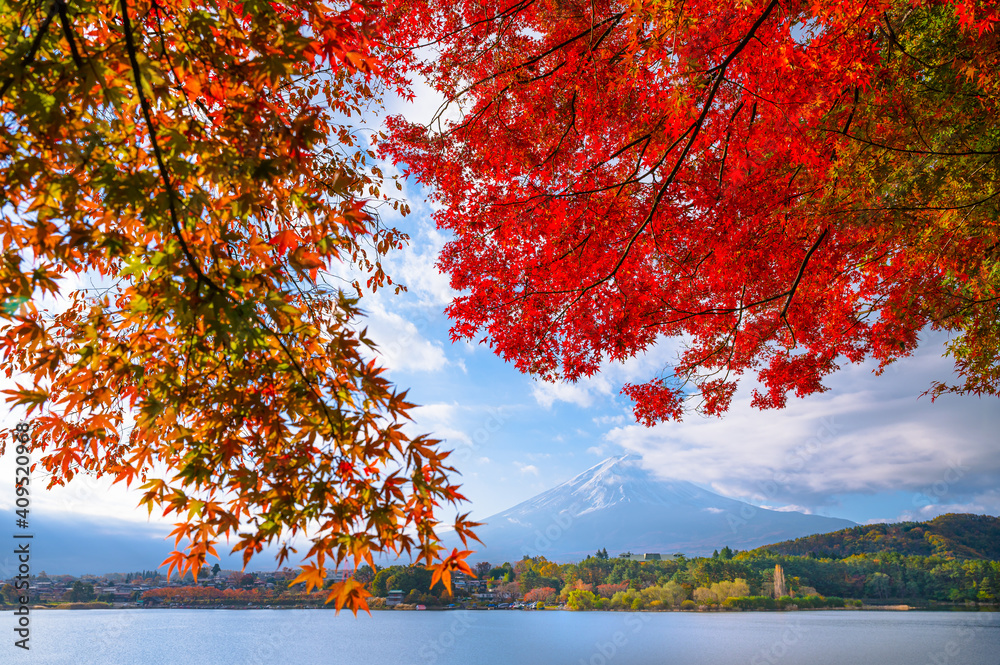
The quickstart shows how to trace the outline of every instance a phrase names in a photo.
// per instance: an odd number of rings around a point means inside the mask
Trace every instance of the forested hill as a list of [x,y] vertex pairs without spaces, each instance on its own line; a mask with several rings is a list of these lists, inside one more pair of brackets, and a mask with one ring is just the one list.
[[946,514],[926,522],[908,522],[866,525],[781,542],[761,548],[785,555],[808,555],[814,552],[817,556],[839,558],[859,554],[892,551],[907,555],[943,556],[961,559],[975,559],[1000,560],[1000,518],[984,515],[962,514]]

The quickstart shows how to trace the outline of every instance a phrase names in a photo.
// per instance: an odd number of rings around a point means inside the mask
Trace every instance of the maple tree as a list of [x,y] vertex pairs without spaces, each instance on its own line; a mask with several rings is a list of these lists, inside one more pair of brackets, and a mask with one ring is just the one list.
[[[392,285],[380,257],[405,243],[405,235],[379,221],[378,205],[401,205],[381,193],[382,173],[371,165],[372,149],[354,133],[362,113],[377,106],[383,86],[399,84],[374,38],[382,6],[371,0],[324,3],[309,1],[90,0],[10,2],[0,2],[2,122],[0,126],[2,345],[6,374],[19,382],[8,396],[32,415],[31,451],[54,486],[83,473],[141,486],[141,503],[178,515],[175,546],[185,543],[165,564],[196,574],[221,541],[233,538],[246,563],[267,544],[279,545],[279,564],[295,552],[287,540],[299,534],[309,543],[298,581],[321,588],[328,565],[372,564],[372,553],[413,554],[447,583],[451,569],[468,570],[462,551],[443,556],[435,536],[437,509],[462,499],[437,440],[402,432],[411,404],[382,375],[372,343],[361,328],[358,295]],[[365,589],[350,578],[328,589],[338,607],[365,608]],[[355,282],[356,296],[331,286],[330,270],[341,263],[366,276]],[[475,525],[460,515],[454,526],[464,539]]]
[[540,587],[528,591],[524,596],[524,601],[529,603],[536,602],[554,602],[557,598],[559,594],[555,588],[549,587]]
[[480,338],[521,370],[549,379],[577,380],[675,337],[685,344],[676,363],[648,381],[623,386],[643,423],[680,418],[690,407],[715,416],[727,410],[741,375],[756,373],[755,407],[783,407],[790,392],[800,396],[825,389],[821,381],[844,361],[878,360],[878,370],[915,350],[922,329],[947,329],[960,381],[934,383],[930,392],[996,394],[1000,388],[1000,231],[997,214],[1000,197],[1000,87],[996,3],[974,0],[842,0],[745,2],[696,0],[504,0],[491,2],[406,0],[396,26],[396,42],[413,49],[407,67],[427,79],[446,100],[428,127],[394,117],[388,155],[430,186],[440,206],[435,222],[454,234],[439,262],[461,294],[449,308],[454,338]]

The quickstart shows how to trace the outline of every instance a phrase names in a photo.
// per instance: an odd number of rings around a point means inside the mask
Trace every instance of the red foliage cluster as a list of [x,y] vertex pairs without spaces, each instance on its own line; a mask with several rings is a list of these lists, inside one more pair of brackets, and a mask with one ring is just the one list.
[[616,593],[620,591],[624,591],[629,588],[629,584],[626,581],[621,583],[611,584],[602,584],[597,586],[597,594],[602,597],[607,598],[611,598]]
[[690,405],[715,416],[728,408],[741,374],[755,373],[762,386],[752,401],[759,408],[783,407],[787,397],[824,391],[822,380],[842,364],[872,358],[882,366],[912,352],[928,324],[956,332],[950,347],[965,384],[935,386],[935,391],[997,392],[1000,381],[1000,336],[995,307],[1000,291],[998,208],[1000,85],[995,3],[975,0],[843,0],[746,2],[703,0],[685,2],[410,0],[400,42],[433,40],[436,59],[412,63],[451,103],[429,128],[395,118],[389,153],[435,192],[437,224],[455,235],[439,261],[460,296],[449,308],[455,338],[481,338],[520,369],[550,379],[577,380],[649,350],[667,337],[683,340],[684,350],[661,375],[624,388],[643,423],[679,418]]
[[540,601],[547,602],[552,602],[558,597],[558,591],[551,587],[540,587],[530,590],[525,594],[524,599],[527,602],[536,602]]

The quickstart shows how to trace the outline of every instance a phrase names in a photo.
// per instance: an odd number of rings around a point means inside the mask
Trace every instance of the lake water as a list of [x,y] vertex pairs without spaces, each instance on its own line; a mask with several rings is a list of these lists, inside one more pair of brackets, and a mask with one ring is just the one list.
[[888,665],[1000,665],[1000,613],[855,611],[760,613],[634,613],[539,611],[374,612],[372,616],[312,610],[133,610],[37,611],[31,614],[31,652],[13,647],[13,616],[4,611],[0,662],[54,665],[301,665],[479,665],[514,664],[523,665]]

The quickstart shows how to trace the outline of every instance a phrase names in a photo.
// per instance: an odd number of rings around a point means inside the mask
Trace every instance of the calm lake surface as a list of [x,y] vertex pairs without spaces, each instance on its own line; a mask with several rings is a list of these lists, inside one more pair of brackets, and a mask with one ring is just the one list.
[[31,614],[31,652],[13,648],[12,616],[5,612],[0,662],[79,665],[261,665],[265,664],[428,665],[545,664],[596,665],[1000,665],[1000,613],[843,611],[764,613],[630,613],[543,611],[374,612],[372,616],[312,610],[135,610],[91,611],[36,611]]

